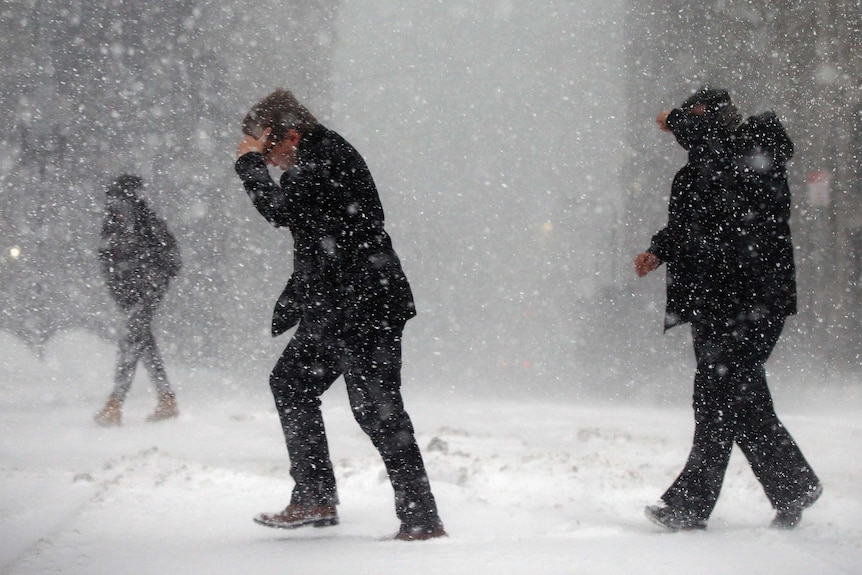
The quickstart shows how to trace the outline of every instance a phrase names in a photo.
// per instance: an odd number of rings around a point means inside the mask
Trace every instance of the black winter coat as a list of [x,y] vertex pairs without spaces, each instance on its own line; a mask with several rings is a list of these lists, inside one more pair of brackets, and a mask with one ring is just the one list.
[[674,110],[666,122],[681,145],[689,151],[688,163],[677,173],[672,186],[667,226],[654,236],[649,251],[668,264],[665,328],[692,321],[754,320],[765,317],[784,317],[797,312],[795,268],[789,224],[791,201],[785,166],[793,153],[793,145],[775,114],[770,112],[750,118],[734,131],[727,130],[681,110]]
[[318,318],[321,314],[355,324],[370,321],[406,321],[416,314],[411,289],[384,226],[384,214],[375,184],[363,158],[343,137],[319,124],[303,136],[298,147],[295,165],[281,176],[280,186],[273,182],[261,154],[250,152],[237,159],[235,169],[255,207],[275,227],[289,227],[294,239],[294,262],[293,273],[275,308],[272,327],[273,335],[281,334],[303,318]]
[[101,231],[101,242],[99,252],[102,273],[112,297],[123,309],[139,304],[151,306],[157,304],[167,291],[169,280],[177,275],[182,265],[177,243],[165,224],[148,206],[145,201],[131,194],[119,192],[108,194]]

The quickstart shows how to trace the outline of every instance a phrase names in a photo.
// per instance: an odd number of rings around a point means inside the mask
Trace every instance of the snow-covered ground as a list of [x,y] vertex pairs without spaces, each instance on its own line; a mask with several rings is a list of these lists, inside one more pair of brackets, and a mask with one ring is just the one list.
[[63,334],[51,342],[41,362],[11,336],[0,336],[0,574],[231,574],[235,573],[394,574],[720,574],[735,573],[826,574],[862,572],[862,420],[862,382],[823,386],[803,381],[790,393],[775,392],[779,413],[825,483],[825,493],[794,532],[779,532],[766,528],[773,513],[738,450],[734,454],[722,497],[706,532],[662,533],[642,516],[643,505],[654,502],[679,470],[688,451],[692,422],[686,403],[660,405],[475,396],[444,385],[408,386],[404,391],[450,538],[414,544],[384,540],[397,530],[390,487],[377,454],[352,419],[340,382],[323,399],[342,502],[339,527],[288,532],[259,527],[250,520],[256,512],[280,509],[287,502],[291,488],[286,453],[266,385],[267,365],[254,373],[219,373],[168,366],[179,389],[180,419],[156,424],[143,423],[154,403],[147,378],[139,376],[127,402],[124,427],[102,430],[90,420],[109,391],[114,348],[83,333]]

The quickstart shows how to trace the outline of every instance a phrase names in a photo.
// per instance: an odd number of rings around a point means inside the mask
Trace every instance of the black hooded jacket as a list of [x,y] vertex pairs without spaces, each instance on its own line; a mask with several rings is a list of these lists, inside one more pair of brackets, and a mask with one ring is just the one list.
[[133,189],[122,184],[122,179],[116,183],[108,189],[101,231],[101,242],[99,252],[102,273],[111,295],[120,307],[126,308],[140,304],[151,306],[156,305],[166,293],[170,279],[176,276],[181,269],[182,263],[177,243],[164,221],[156,215],[143,199],[136,196]]
[[245,154],[237,160],[235,167],[255,207],[275,227],[289,227],[294,239],[294,266],[292,275],[276,306],[273,318],[273,336],[282,333],[302,319],[337,313],[347,322],[356,323],[372,320],[406,321],[416,314],[410,286],[384,227],[384,214],[375,184],[363,158],[343,137],[321,125],[317,126],[303,135],[298,147],[295,165],[281,176],[280,186],[273,182],[261,154],[253,152]]
[[688,162],[675,176],[670,196],[668,224],[653,237],[649,251],[668,264],[665,328],[692,321],[743,321],[771,317],[784,317],[797,312],[795,269],[789,224],[791,201],[785,166],[793,153],[793,145],[776,115],[770,112],[749,118],[734,131],[709,116],[698,116],[677,108],[667,118],[668,127],[689,154]]

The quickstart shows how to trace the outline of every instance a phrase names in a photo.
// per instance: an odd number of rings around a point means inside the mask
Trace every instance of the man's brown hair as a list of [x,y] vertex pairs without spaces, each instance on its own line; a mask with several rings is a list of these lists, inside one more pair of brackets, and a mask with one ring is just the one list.
[[271,128],[270,139],[274,142],[280,142],[285,138],[288,131],[293,129],[302,134],[308,132],[318,123],[316,119],[297,99],[290,91],[279,88],[254,105],[246,115],[242,123],[242,130],[244,134],[258,138],[263,130]]

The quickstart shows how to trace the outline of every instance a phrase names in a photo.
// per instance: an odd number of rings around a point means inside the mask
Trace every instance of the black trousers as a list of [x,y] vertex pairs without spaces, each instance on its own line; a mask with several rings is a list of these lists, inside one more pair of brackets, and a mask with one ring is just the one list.
[[115,370],[115,381],[112,395],[122,403],[127,395],[134,378],[138,361],[142,362],[159,395],[172,395],[173,393],[169,384],[163,359],[152,331],[152,322],[160,299],[140,300],[135,303],[122,305],[122,310],[126,315],[126,321],[120,338]]
[[401,393],[401,346],[403,323],[392,325],[381,321],[345,329],[342,323],[331,318],[304,318],[271,374],[270,383],[281,422],[291,462],[291,475],[295,482],[291,502],[301,504],[338,504],[338,495],[320,405],[320,396],[343,374],[354,417],[381,455],[394,491],[397,517],[409,528],[435,528],[441,524],[412,424],[403,404]]
[[697,366],[694,382],[693,402],[695,422],[693,446],[684,469],[662,498],[668,505],[685,508],[696,512],[700,518],[707,519],[713,510],[720,492],[734,442],[741,448],[773,507],[781,509],[818,484],[819,480],[789,433],[777,417],[766,379],[765,364],[780,337],[784,324],[784,318],[768,318],[754,321],[736,322],[698,323],[691,325]]

